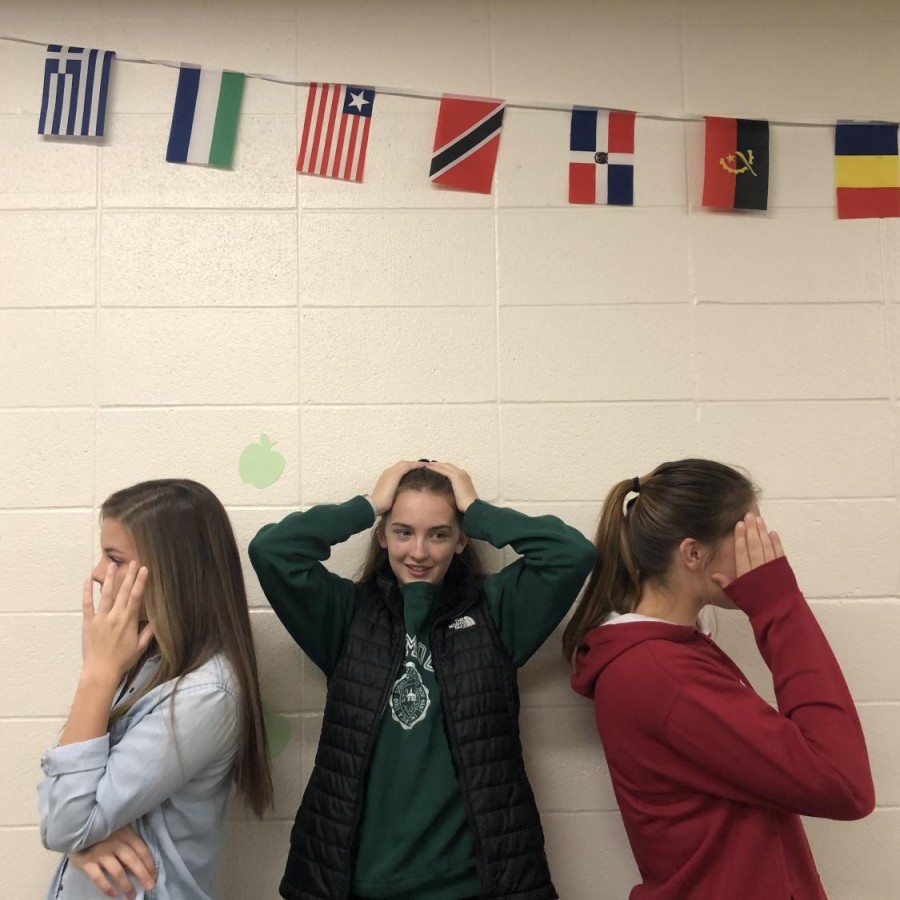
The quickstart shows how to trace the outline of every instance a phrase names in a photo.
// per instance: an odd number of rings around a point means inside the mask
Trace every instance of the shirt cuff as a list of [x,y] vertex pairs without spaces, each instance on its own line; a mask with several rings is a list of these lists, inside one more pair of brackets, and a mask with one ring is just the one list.
[[96,738],[55,747],[48,750],[42,755],[41,766],[45,775],[51,777],[71,774],[105,768],[108,762],[110,748],[109,735],[104,735]]

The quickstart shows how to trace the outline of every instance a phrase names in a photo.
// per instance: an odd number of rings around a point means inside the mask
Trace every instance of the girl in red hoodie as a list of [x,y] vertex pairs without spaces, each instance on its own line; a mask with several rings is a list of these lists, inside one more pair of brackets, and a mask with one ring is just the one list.
[[[618,482],[607,495],[596,537],[598,560],[564,638],[564,653],[574,663],[573,689],[594,700],[596,721],[623,821],[643,880],[629,896],[657,900],[825,898],[799,815],[856,820],[874,809],[874,792],[862,730],[849,692],[833,653],[797,585],[776,533],[767,530],[756,503],[756,489],[741,473],[714,461],[690,459],[662,464],[646,476]],[[748,616],[760,651],[773,676],[777,710],[761,699],[735,664],[694,623],[705,604],[741,610]]]

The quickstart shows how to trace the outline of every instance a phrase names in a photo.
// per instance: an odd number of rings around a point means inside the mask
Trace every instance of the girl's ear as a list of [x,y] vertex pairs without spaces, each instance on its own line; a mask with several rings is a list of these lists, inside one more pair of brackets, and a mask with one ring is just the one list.
[[683,567],[689,571],[694,572],[700,571],[702,567],[705,553],[702,545],[696,539],[690,538],[685,538],[678,546],[676,553],[676,558]]
[[375,533],[379,546],[383,549],[387,549],[387,540],[385,532],[385,518],[383,515],[379,520],[376,526]]
[[460,537],[456,545],[454,553],[458,554],[461,553],[467,545],[468,537],[462,532],[460,532]]

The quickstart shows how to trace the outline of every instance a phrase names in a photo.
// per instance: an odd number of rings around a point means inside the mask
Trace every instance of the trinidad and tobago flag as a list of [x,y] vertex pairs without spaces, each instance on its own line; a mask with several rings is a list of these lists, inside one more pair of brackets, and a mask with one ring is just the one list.
[[506,101],[492,99],[459,97],[445,94],[441,100],[429,176],[433,183],[468,191],[489,194],[491,189]]
[[706,117],[706,144],[703,206],[713,208],[767,210],[769,158],[769,126],[767,121],[712,117]]
[[898,123],[869,122],[865,123],[838,122],[835,131],[835,175],[839,218],[900,217],[900,166],[898,162]]

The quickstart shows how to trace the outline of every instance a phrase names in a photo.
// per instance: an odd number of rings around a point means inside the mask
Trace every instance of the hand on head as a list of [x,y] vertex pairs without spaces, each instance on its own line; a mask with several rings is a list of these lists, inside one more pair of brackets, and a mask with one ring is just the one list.
[[381,474],[369,496],[376,510],[377,514],[381,515],[387,512],[392,506],[400,479],[408,472],[421,467],[426,463],[420,460],[415,461],[401,460],[385,469]]
[[425,467],[445,476],[449,481],[453,490],[455,503],[460,512],[464,513],[470,504],[478,498],[471,478],[465,471],[450,463],[423,460],[410,461],[402,460],[383,470],[369,496],[376,510],[377,514],[381,515],[389,511],[393,505],[398,486],[404,475],[415,469]]
[[444,475],[450,482],[453,489],[456,505],[460,512],[464,514],[467,509],[478,497],[471,478],[465,471],[450,463],[430,462],[426,467],[432,470]]
[[104,577],[96,610],[94,606],[93,581],[90,577],[85,581],[83,593],[83,616],[82,645],[84,669],[117,680],[134,666],[153,638],[152,625],[146,624],[142,629],[139,622],[144,588],[149,571],[132,560],[117,592],[115,588],[116,565],[110,562]]
[[[750,571],[785,555],[779,536],[776,532],[767,530],[763,517],[749,512],[734,526],[735,578],[739,578]],[[732,581],[725,575],[715,571],[709,576],[723,590]]]

